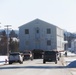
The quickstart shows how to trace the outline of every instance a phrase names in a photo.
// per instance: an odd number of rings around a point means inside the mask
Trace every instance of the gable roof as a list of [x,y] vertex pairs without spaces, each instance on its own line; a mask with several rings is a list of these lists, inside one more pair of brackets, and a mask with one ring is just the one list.
[[[39,23],[40,22],[41,22],[51,25],[55,27],[57,27],[56,25],[52,24],[42,20],[37,18],[38,19],[35,19],[27,23],[20,26],[19,28],[29,24],[33,22]],[[62,28],[60,28],[60,29],[61,29]],[[58,27],[58,28],[59,28],[59,27]]]

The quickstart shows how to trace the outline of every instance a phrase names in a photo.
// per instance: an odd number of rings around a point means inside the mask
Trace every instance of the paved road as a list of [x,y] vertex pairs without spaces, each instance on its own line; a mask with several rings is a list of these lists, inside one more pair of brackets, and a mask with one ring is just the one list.
[[53,62],[48,62],[45,64],[42,63],[42,59],[35,59],[37,60],[29,61],[31,60],[27,61],[26,60],[23,64],[15,63],[17,64],[8,65],[0,66],[0,75],[73,75],[69,72],[68,68],[63,67],[61,63],[59,61],[58,64],[56,64]]

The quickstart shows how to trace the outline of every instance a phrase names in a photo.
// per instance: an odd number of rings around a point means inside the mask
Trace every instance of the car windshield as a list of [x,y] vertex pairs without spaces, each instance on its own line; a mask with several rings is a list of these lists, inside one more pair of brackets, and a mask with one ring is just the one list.
[[19,53],[10,53],[10,55],[19,55]]
[[46,51],[45,54],[47,55],[51,55],[56,53],[52,51],[51,51]]
[[24,52],[27,53],[31,53],[29,52]]

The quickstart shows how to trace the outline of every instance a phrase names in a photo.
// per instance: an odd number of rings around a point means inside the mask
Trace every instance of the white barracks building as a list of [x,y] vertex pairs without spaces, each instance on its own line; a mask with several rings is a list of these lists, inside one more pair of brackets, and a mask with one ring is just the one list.
[[63,43],[64,39],[63,30],[60,28],[52,24],[46,22],[39,19],[36,19],[32,21],[19,27],[19,37],[20,41],[19,46],[20,51],[29,50],[35,50],[33,49],[40,50],[64,50],[64,44]]

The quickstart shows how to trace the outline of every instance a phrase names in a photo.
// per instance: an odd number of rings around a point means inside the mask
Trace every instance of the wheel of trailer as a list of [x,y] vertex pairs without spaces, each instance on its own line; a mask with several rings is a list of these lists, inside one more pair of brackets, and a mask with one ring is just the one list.
[[33,57],[31,57],[30,59],[32,62],[33,58]]

